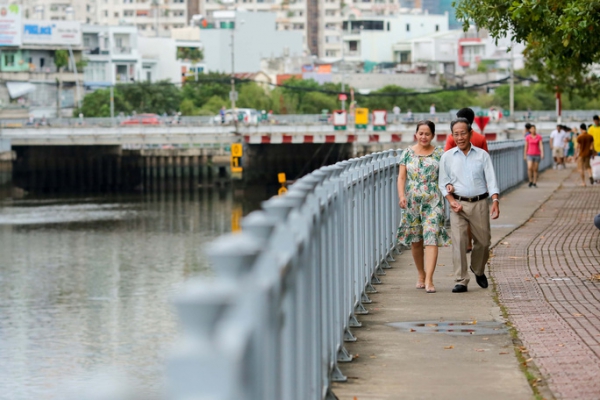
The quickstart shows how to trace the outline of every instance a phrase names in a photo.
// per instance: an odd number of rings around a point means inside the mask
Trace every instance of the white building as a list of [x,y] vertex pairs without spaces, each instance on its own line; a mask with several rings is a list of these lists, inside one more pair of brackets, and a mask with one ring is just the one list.
[[194,76],[206,72],[205,63],[193,56],[198,54],[203,49],[199,40],[179,40],[171,38],[158,38],[138,36],[138,47],[142,60],[141,80],[151,82],[167,80],[173,83],[178,83],[184,81],[186,77]]
[[87,61],[87,65],[84,70],[84,82],[87,88],[94,88],[113,85],[117,83],[126,83],[139,80],[141,76],[141,56],[138,50],[138,37],[137,28],[133,26],[113,26],[85,25],[82,27],[84,52]]
[[32,0],[23,0],[24,17],[32,19],[65,20],[76,20],[86,24],[105,25],[132,24],[138,28],[141,35],[150,36],[170,36],[170,31],[175,28],[181,28],[189,24],[189,18],[187,8],[187,2],[195,0],[159,0],[156,5],[150,0]]
[[[232,73],[232,53],[234,54],[233,67],[235,73],[248,72],[258,72],[261,67],[261,59],[285,56],[295,57],[303,54],[302,33],[290,31],[277,31],[275,24],[275,13],[259,12],[231,11],[220,11],[213,14],[211,28],[201,30],[201,38],[204,48],[204,57],[207,69],[211,72],[221,72]],[[230,48],[233,40],[234,47]]]
[[436,33],[448,31],[448,15],[410,14],[403,14],[381,17],[377,16],[361,17],[351,14],[343,23],[343,58],[347,61],[369,61],[378,63],[387,62],[402,62],[402,49],[394,48],[395,43],[406,42],[412,39]]

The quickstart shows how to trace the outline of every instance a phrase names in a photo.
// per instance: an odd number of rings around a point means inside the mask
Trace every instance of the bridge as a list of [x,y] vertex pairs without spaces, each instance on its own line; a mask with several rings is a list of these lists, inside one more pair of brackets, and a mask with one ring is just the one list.
[[[355,328],[361,327],[360,317],[369,313],[366,306],[398,252],[396,245],[396,231],[401,217],[396,188],[400,151],[390,150],[337,163],[317,170],[297,181],[286,195],[265,201],[261,210],[250,214],[242,220],[243,233],[225,235],[213,242],[208,251],[217,275],[214,280],[196,279],[189,282],[175,301],[183,326],[183,331],[168,366],[170,399],[208,398],[218,400],[258,399],[275,400],[337,399],[333,384],[348,381],[340,365],[352,362],[355,357],[347,350],[346,343],[356,341]],[[507,141],[489,144],[501,192],[511,189],[526,180],[526,168],[523,159],[523,141]],[[551,157],[545,157],[540,168],[545,169],[551,165]],[[544,140],[545,152],[549,155],[549,140]]]

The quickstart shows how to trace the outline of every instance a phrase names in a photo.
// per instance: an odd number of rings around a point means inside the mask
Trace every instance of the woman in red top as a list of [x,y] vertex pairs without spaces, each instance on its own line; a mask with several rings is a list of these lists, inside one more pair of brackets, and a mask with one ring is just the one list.
[[537,134],[535,125],[531,125],[530,134],[525,137],[524,158],[527,162],[528,167],[529,187],[537,187],[538,170],[540,161],[544,156],[542,137]]

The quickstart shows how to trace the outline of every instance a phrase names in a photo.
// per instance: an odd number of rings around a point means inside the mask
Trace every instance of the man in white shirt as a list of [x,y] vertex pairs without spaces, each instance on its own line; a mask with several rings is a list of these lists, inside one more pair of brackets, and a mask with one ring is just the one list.
[[[490,223],[490,217],[496,220],[499,216],[499,191],[491,158],[486,151],[471,145],[472,128],[466,118],[458,118],[451,123],[451,131],[457,147],[445,152],[440,161],[439,178],[438,184],[443,195],[449,202],[451,209],[450,217],[451,223],[451,233],[453,245],[453,259],[455,283],[452,293],[466,293],[469,280],[467,257],[467,248],[470,244],[467,232],[469,225],[472,233],[474,243],[471,259],[471,270],[475,275],[478,285],[483,288],[488,288],[488,282],[485,273],[485,267],[489,257],[491,240]],[[492,198],[491,212],[488,202],[488,197]]]
[[551,136],[550,134],[551,139],[550,143],[554,160],[554,164],[553,168],[556,169],[562,166],[563,170],[565,168],[564,161],[564,148],[567,134],[561,125],[557,125],[556,130],[552,131]]

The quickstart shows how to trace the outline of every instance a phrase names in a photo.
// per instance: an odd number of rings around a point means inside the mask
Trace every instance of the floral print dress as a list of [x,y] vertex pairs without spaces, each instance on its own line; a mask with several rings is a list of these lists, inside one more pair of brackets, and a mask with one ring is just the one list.
[[439,162],[444,152],[442,148],[436,147],[430,155],[418,156],[410,146],[402,153],[400,164],[406,166],[407,174],[405,191],[407,200],[407,208],[402,210],[402,218],[397,237],[400,244],[410,247],[411,243],[415,242],[424,241],[424,245],[446,246],[450,244],[450,239],[445,228],[444,201],[438,186]]

